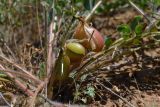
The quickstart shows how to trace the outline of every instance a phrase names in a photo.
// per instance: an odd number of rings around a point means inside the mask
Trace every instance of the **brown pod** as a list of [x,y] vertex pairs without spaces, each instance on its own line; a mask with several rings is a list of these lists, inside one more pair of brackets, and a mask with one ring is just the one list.
[[[91,48],[89,43],[87,39],[88,39],[87,34],[86,36],[86,32],[84,28],[84,24],[82,23],[80,23],[76,29],[74,33],[74,37],[75,39],[84,40],[81,44],[86,48]],[[85,39],[86,39],[86,40],[85,41]]]
[[74,33],[74,37],[75,39],[84,40],[82,43],[82,45],[86,48],[91,50],[97,52],[101,51],[104,45],[104,40],[102,36],[99,31],[94,28],[89,26],[83,19],[79,20],[81,21],[77,28],[76,29]]
[[104,39],[98,30],[94,29],[93,38],[96,45],[96,47],[93,51],[97,52],[101,51],[104,45]]

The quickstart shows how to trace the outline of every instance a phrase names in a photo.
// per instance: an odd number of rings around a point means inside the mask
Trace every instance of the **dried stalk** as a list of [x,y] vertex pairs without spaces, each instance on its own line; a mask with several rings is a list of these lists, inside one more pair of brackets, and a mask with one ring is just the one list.
[[139,13],[143,15],[145,19],[148,19],[147,20],[150,24],[151,20],[149,17],[145,16],[147,15],[142,11],[144,10],[142,10],[137,6],[130,0],[127,1],[131,4],[132,7],[136,9]]
[[11,107],[11,106],[7,100],[5,98],[1,92],[0,91],[0,96],[4,101],[7,105],[7,106]]
[[111,93],[119,98],[129,106],[132,107],[136,107],[134,105],[129,102],[124,98],[113,91],[109,88],[105,86],[100,82],[97,80],[95,81],[98,83],[104,88],[108,91],[111,92]]
[[[32,91],[31,91],[22,83],[14,76],[10,73],[6,73],[16,84],[19,88],[29,96],[33,96],[34,95]],[[5,68],[4,67],[0,65],[1,68],[5,70]]]
[[86,21],[90,19],[90,18],[98,7],[101,5],[102,1],[103,0],[99,0],[101,1],[98,1],[96,5],[95,5],[91,11],[86,17],[85,19]]
[[[115,46],[116,47],[119,49],[127,44],[132,44],[133,40],[137,37],[133,37],[129,39],[125,41],[125,40],[120,41],[122,42],[116,42],[119,41],[120,40],[115,41],[115,43],[112,44],[115,44],[108,49],[96,54],[96,55],[93,56],[86,62],[79,67],[73,70],[74,71],[79,72],[77,76],[76,77],[76,81],[80,76],[81,75],[83,74],[83,71],[86,71],[86,67],[93,63],[95,63],[97,59],[98,59],[104,56],[105,54],[105,56],[110,54],[111,53],[115,50]],[[160,32],[148,32],[150,33],[146,33],[141,36],[141,38],[149,36],[155,36],[156,34],[160,34]]]
[[55,71],[51,71],[54,69],[56,60],[56,53],[57,52],[53,51],[53,47],[54,47],[56,42],[55,39],[55,34],[53,32],[53,28],[55,23],[52,21],[50,25],[49,34],[49,38],[48,43],[49,41],[48,46],[48,53],[47,58],[48,56],[47,61],[47,78],[46,82],[48,83],[49,82],[47,89],[47,97],[48,95],[51,99],[52,94],[51,96],[52,91],[51,93],[52,89],[53,85],[52,87],[53,80],[52,82],[51,76],[52,72],[53,72]]
[[104,66],[104,67],[99,69],[99,70],[107,72],[106,71],[106,70],[111,71],[115,70],[113,69],[118,69],[122,67],[127,65],[128,66],[134,63],[134,62],[130,60],[131,61],[126,60],[128,61],[124,61],[124,63],[118,64],[113,64],[108,66]]
[[35,101],[39,92],[40,92],[45,85],[45,82],[41,82],[41,84],[39,84],[32,98],[32,100],[30,104],[30,107],[35,107]]
[[92,66],[91,65],[89,69],[89,67],[81,71],[83,72],[81,74],[80,72],[77,78],[78,80],[82,75],[87,74],[90,72],[96,71],[97,69],[98,68],[99,68],[104,65],[106,65],[112,62],[116,61],[116,60],[124,55],[127,55],[133,53],[133,52],[138,50],[142,48],[138,48],[134,50],[123,51],[121,54],[117,55],[111,59],[110,60],[106,60],[98,63],[98,65],[96,67]]
[[23,72],[28,75],[34,80],[39,83],[41,83],[41,80],[40,80],[36,77],[33,75],[28,71],[24,69],[14,62],[10,60],[2,55],[0,55],[0,57],[1,59],[6,61],[10,64],[14,66]]
[[132,0],[128,0],[128,1],[132,7],[136,9],[142,16],[143,14],[143,17],[147,20],[149,24],[146,28],[146,31],[150,31],[155,25],[157,21],[158,20],[151,17],[149,17],[143,12],[144,11],[140,9],[137,5],[132,2]]
[[[53,41],[55,37],[55,34],[53,32],[54,22],[52,21],[49,28],[49,32],[48,43],[48,48],[47,61],[47,77],[49,77],[51,72],[51,67],[52,69],[53,64],[55,61],[55,53],[53,51]],[[53,58],[54,56],[54,60]]]
[[[28,75],[21,72],[19,72],[12,70],[6,69],[2,69],[0,68],[1,73],[3,70],[3,73],[6,73],[4,74],[9,73],[16,76],[16,77],[20,76],[20,78],[28,79],[35,80],[33,78]],[[40,82],[34,81],[38,83]]]

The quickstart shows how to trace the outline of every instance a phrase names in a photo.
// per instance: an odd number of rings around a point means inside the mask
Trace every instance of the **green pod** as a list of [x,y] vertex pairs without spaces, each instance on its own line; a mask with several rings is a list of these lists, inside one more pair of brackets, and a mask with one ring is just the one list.
[[68,56],[64,55],[62,54],[64,53],[60,53],[60,54],[55,64],[55,67],[51,75],[51,77],[49,81],[47,91],[48,91],[47,96],[48,94],[48,98],[52,99],[52,98],[54,94],[53,95],[53,90],[57,85],[61,86],[62,85],[66,82],[68,81],[69,72],[70,68],[70,60]]
[[70,58],[71,62],[80,61],[81,61],[85,54],[85,49],[81,44],[77,43],[68,43],[66,46],[66,53],[69,58]]
[[64,55],[61,60],[57,60],[55,67],[55,69],[54,74],[52,78],[56,79],[54,80],[62,81],[66,80],[68,78],[70,66],[70,60],[68,56]]

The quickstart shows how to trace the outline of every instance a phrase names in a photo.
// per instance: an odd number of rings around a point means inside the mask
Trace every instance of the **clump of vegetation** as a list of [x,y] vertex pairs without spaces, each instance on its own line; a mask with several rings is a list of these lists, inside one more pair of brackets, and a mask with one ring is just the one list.
[[[86,0],[56,0],[58,1],[49,0],[45,1],[31,0],[21,2],[17,0],[13,1],[6,1],[4,0],[0,2],[0,23],[2,23],[1,29],[6,29],[6,31],[0,31],[0,37],[1,41],[0,48],[0,95],[5,105],[12,106],[48,106],[66,106],[62,103],[88,104],[100,102],[99,104],[107,103],[107,99],[114,97],[122,100],[124,105],[134,107],[134,105],[122,96],[127,95],[123,93],[127,90],[126,84],[129,88],[133,84],[135,85],[132,81],[138,76],[147,78],[147,82],[140,79],[136,81],[136,85],[139,89],[137,81],[139,81],[139,84],[144,83],[150,83],[151,74],[153,76],[155,81],[151,81],[151,84],[158,88],[157,83],[159,79],[158,70],[157,66],[159,66],[159,56],[156,50],[153,56],[146,52],[152,49],[158,49],[160,45],[159,20],[160,15],[159,10],[159,0],[150,1],[146,0],[135,1],[117,0],[105,2],[106,1]],[[110,36],[106,36],[100,33],[99,29],[91,25],[90,19],[95,15],[99,15],[108,12],[116,12],[120,9],[125,8],[131,6],[139,15],[135,16],[130,22],[126,24],[118,25],[116,30],[117,34],[117,38]],[[151,70],[149,75],[145,75],[144,69],[149,69]],[[147,15],[142,9],[149,11]],[[146,58],[150,58],[150,61],[146,62]],[[62,102],[61,104],[54,101]],[[149,1],[152,5],[148,4]],[[129,95],[130,91],[126,94]],[[122,78],[125,78],[123,82]]]

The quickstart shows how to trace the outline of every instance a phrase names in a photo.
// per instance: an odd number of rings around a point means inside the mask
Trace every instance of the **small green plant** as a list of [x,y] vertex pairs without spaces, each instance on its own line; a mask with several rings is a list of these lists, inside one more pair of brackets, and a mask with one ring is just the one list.
[[95,91],[94,87],[89,84],[88,83],[87,90],[84,91],[84,95],[85,94],[91,97],[92,98],[96,97],[95,96]]
[[3,82],[1,81],[5,82],[9,82],[11,80],[7,79],[8,78],[6,74],[2,73],[0,73],[0,81]]
[[122,25],[118,26],[117,30],[119,31],[121,35],[125,40],[131,38],[131,35],[136,35],[136,36],[140,35],[144,32],[146,25],[146,23],[142,22],[142,17],[141,16],[137,16],[133,19],[134,20],[130,22],[132,23],[126,25]]
[[[89,20],[86,16],[90,17],[93,12],[98,13],[108,11],[116,11],[120,8],[125,7],[129,5],[128,1],[124,0],[117,0],[105,2],[96,10],[94,8],[98,3],[102,3],[102,1],[94,0],[40,0],[42,1],[34,0],[25,0],[21,2],[19,0],[9,1],[2,0],[0,3],[0,22],[4,25],[9,24],[13,30],[18,29],[18,27],[24,27],[28,25],[36,19],[37,24],[31,23],[35,26],[42,25],[42,29],[45,34],[38,33],[44,36],[45,41],[46,45],[41,47],[44,52],[44,60],[39,63],[39,67],[38,78],[31,73],[27,71],[27,70],[4,57],[0,56],[0,60],[5,61],[1,64],[6,68],[13,69],[17,70],[17,72],[21,71],[24,73],[16,73],[21,76],[20,78],[13,73],[13,75],[7,75],[7,76],[0,72],[0,81],[7,81],[5,77],[10,76],[16,84],[27,95],[32,98],[32,107],[36,102],[36,98],[39,94],[43,98],[49,103],[54,104],[51,100],[64,99],[65,101],[82,102],[87,104],[95,100],[97,96],[103,99],[101,92],[104,87],[110,92],[115,95],[122,99],[123,99],[109,89],[97,82],[97,78],[102,79],[102,83],[104,83],[109,80],[110,80],[109,76],[113,76],[122,73],[111,69],[117,66],[117,64],[113,64],[120,61],[125,62],[121,59],[127,56],[127,58],[131,56],[139,50],[144,49],[150,47],[150,43],[142,44],[145,43],[143,40],[145,38],[152,40],[152,46],[159,42],[159,37],[160,33],[158,32],[160,27],[159,15],[156,15],[156,19],[153,15],[149,15],[143,14],[143,11],[139,11],[143,16],[136,16],[130,23],[126,24],[119,25],[117,28],[117,33],[119,38],[115,40],[110,37],[104,39],[97,29],[89,25]],[[147,0],[132,0],[139,4],[140,7],[146,6]],[[159,4],[159,0],[155,0],[155,3]],[[47,99],[42,96],[46,96],[47,94]],[[32,10],[36,10],[36,16],[34,11]],[[27,29],[26,32],[31,31]],[[75,36],[77,32],[78,37]],[[122,100],[126,103],[128,101]],[[7,61],[10,65],[6,64]],[[30,18],[33,19],[30,22]],[[32,69],[32,65],[31,67],[28,69]],[[32,83],[29,81],[35,81]],[[102,70],[105,69],[105,72]],[[23,82],[21,82],[21,78]],[[25,85],[22,83],[26,83]],[[100,75],[105,74],[107,75]]]
[[46,75],[46,70],[45,63],[43,61],[41,64],[40,62],[39,69],[40,67],[38,74],[39,78],[43,80],[45,77],[46,79],[47,73]]
[[110,47],[110,46],[113,42],[111,38],[110,37],[106,37],[105,40],[105,45],[107,48]]

